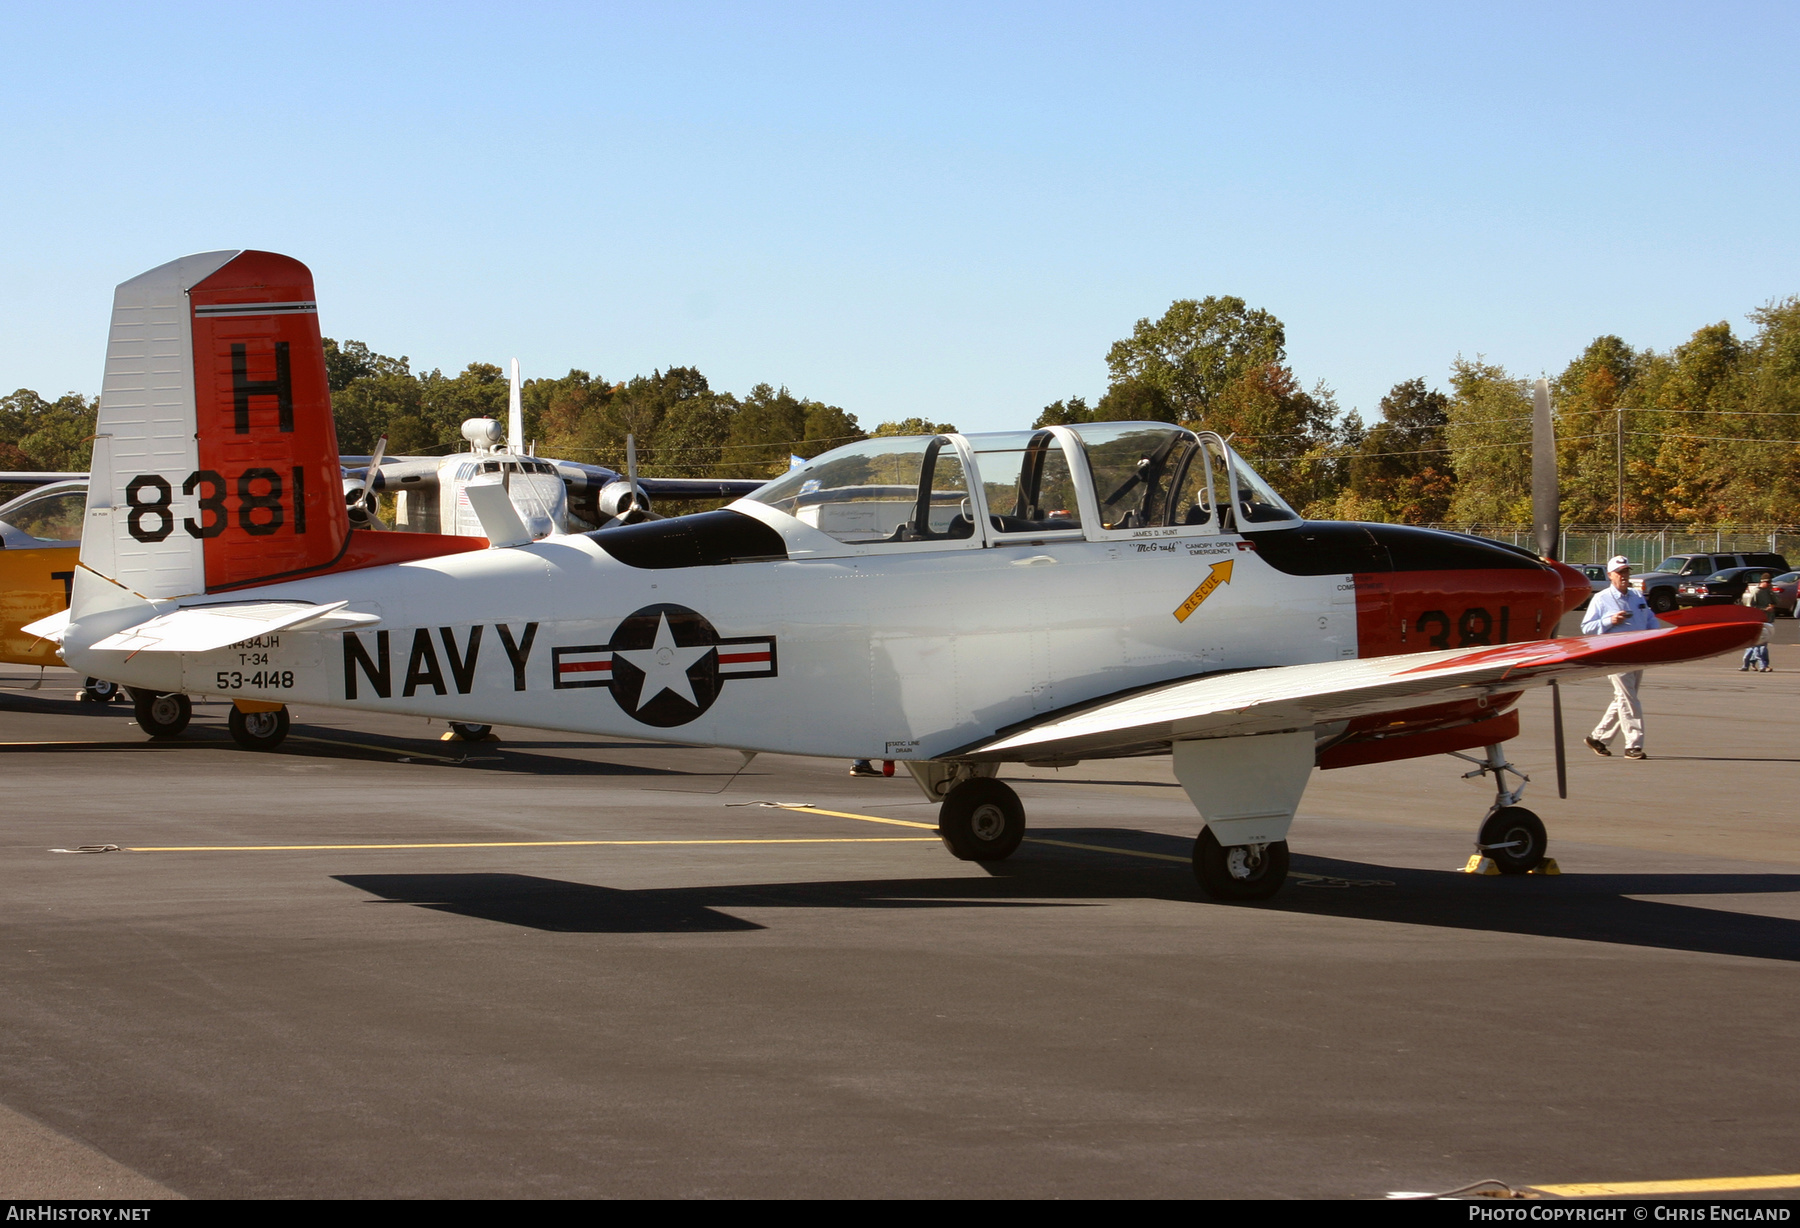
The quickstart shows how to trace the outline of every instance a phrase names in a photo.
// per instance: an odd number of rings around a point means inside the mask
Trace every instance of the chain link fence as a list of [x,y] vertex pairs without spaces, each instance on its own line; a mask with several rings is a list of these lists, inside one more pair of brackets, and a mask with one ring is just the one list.
[[[1570,564],[1604,563],[1616,555],[1626,556],[1639,571],[1651,568],[1672,554],[1774,551],[1800,566],[1800,528],[1785,526],[1739,525],[1693,526],[1594,526],[1572,525],[1563,529],[1559,557]],[[1439,524],[1428,526],[1476,535],[1536,550],[1536,534],[1531,525]]]

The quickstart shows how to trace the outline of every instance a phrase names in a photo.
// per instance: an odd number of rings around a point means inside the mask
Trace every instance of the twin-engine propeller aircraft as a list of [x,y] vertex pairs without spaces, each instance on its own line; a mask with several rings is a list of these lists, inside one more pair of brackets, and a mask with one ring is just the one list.
[[719,511],[534,540],[496,473],[469,479],[463,488],[487,538],[353,530],[337,482],[337,454],[310,275],[300,263],[271,253],[224,251],[183,258],[117,288],[82,551],[61,651],[70,665],[135,688],[141,719],[159,703],[184,716],[189,694],[232,698],[237,716],[293,702],[614,735],[667,736],[747,751],[900,760],[939,809],[939,833],[955,856],[988,862],[1011,855],[1024,835],[1025,812],[998,767],[1165,753],[1204,821],[1193,860],[1202,888],[1220,899],[1266,898],[1286,877],[1289,827],[1312,770],[1480,748],[1497,790],[1476,843],[1503,871],[1525,873],[1544,860],[1545,828],[1519,801],[1501,745],[1520,732],[1515,702],[1530,685],[1730,652],[1758,638],[1762,621],[1750,610],[1693,611],[1684,625],[1592,639],[1550,639],[1559,617],[1589,596],[1580,571],[1473,537],[1391,525],[1303,522],[1218,435],[1159,423],[1118,423],[995,434],[872,438],[822,455]]
[[472,450],[447,456],[384,459],[385,435],[372,457],[344,457],[343,487],[352,528],[388,529],[377,513],[378,495],[391,492],[395,501],[395,528],[482,537],[486,534],[465,490],[469,483],[498,477],[534,541],[579,529],[656,519],[651,499],[712,500],[744,496],[764,484],[757,480],[638,477],[634,449],[628,437],[628,476],[602,466],[536,457],[535,445],[525,444],[517,359],[511,365],[509,420],[504,438],[500,423],[490,417],[464,420],[460,431]]

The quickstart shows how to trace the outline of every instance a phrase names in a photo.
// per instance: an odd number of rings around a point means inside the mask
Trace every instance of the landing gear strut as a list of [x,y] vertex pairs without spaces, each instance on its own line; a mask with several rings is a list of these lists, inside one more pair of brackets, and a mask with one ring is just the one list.
[[[1495,779],[1496,799],[1483,819],[1476,840],[1477,853],[1489,859],[1500,873],[1508,875],[1525,875],[1538,868],[1544,861],[1547,848],[1547,834],[1543,823],[1535,813],[1519,805],[1529,778],[1506,760],[1501,744],[1487,745],[1485,761],[1454,751],[1455,756],[1477,765],[1476,770],[1464,774],[1465,780],[1492,773]],[[1509,773],[1518,778],[1518,786],[1508,790],[1505,778]]]
[[172,738],[181,735],[191,720],[191,704],[186,694],[133,690],[131,694],[136,720],[141,729],[153,739]]

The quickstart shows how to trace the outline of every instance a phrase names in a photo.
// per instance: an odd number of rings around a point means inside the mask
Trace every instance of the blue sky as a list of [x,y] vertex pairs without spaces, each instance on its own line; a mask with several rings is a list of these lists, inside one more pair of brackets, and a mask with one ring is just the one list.
[[1799,9],[1791,5],[820,5],[53,6],[0,3],[0,27],[11,52],[0,86],[0,154],[12,174],[0,206],[0,386],[97,392],[112,285],[186,251],[253,245],[294,255],[313,267],[325,331],[445,369],[518,355],[528,376],[580,367],[611,378],[689,363],[734,393],[766,380],[878,421],[916,414],[978,430],[1024,426],[1048,400],[1103,392],[1107,346],[1176,298],[1235,293],[1282,318],[1295,371],[1368,413],[1392,383],[1419,375],[1441,386],[1456,354],[1483,354],[1520,374],[1553,373],[1601,332],[1660,348],[1800,288]]

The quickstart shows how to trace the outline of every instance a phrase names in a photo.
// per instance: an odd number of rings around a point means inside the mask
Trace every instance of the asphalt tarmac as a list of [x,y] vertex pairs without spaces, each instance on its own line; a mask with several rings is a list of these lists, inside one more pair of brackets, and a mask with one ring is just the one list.
[[1270,905],[1220,906],[1201,897],[1187,863],[1198,822],[1162,758],[1005,773],[1026,801],[1032,838],[992,870],[952,859],[930,832],[936,813],[908,780],[850,779],[844,763],[765,756],[740,773],[733,752],[508,729],[493,743],[445,743],[425,721],[299,709],[291,741],[271,755],[240,751],[225,737],[223,705],[203,705],[180,743],[148,745],[124,708],[76,704],[71,674],[0,668],[0,1197],[309,1197],[874,1196],[1375,1198],[1496,1178],[1518,1187],[1800,1174],[1794,1050],[1800,975],[1800,645],[1780,623],[1773,675],[1740,674],[1733,658],[1654,672],[1645,680],[1650,760],[1597,759],[1578,743],[1611,694],[1604,682],[1568,686],[1570,798],[1555,798],[1546,691],[1531,693],[1513,758],[1537,779],[1525,801],[1544,817],[1561,876],[1512,879],[1459,874],[1491,788],[1448,757],[1316,773],[1292,833],[1294,879]]

